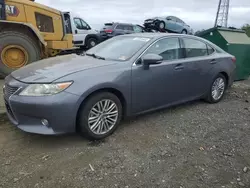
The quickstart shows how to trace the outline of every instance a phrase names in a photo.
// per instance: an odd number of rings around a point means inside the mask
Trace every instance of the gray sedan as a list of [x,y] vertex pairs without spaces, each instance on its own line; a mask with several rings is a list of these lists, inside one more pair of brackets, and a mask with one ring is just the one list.
[[100,44],[87,51],[84,56],[70,55],[56,57],[36,62],[13,72],[5,78],[4,96],[8,117],[14,125],[26,132],[42,134],[58,134],[79,131],[91,139],[103,139],[115,131],[122,118],[140,114],[197,99],[204,99],[211,103],[219,102],[222,98],[226,89],[233,83],[235,71],[235,57],[229,54],[210,42],[199,37],[179,34],[147,33],[132,34],[115,37]]

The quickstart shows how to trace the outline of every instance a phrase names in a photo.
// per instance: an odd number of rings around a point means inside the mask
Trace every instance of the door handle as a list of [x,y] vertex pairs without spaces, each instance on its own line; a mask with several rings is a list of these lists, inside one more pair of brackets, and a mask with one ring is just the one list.
[[79,33],[77,32],[79,31],[75,30],[75,34]]
[[214,59],[210,61],[210,64],[216,64],[218,62]]
[[184,66],[182,64],[178,64],[175,66],[175,70],[180,70],[184,69]]

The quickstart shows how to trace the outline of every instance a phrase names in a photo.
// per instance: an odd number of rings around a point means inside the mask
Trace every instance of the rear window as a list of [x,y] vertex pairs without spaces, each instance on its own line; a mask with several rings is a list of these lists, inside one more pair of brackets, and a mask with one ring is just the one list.
[[112,23],[106,23],[103,25],[108,26],[112,26],[114,24]]
[[90,54],[94,54],[98,56],[104,57],[106,59],[120,61],[125,61],[129,59],[145,45],[151,40],[151,38],[145,37],[124,36],[123,36],[118,36],[103,42],[87,51],[86,53]]
[[113,23],[105,23],[103,27],[101,28],[104,29],[112,29],[113,27]]

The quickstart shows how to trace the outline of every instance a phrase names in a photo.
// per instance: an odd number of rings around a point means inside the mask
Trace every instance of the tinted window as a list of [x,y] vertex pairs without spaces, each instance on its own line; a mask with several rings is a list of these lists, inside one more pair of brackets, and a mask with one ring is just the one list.
[[44,32],[48,32],[53,33],[54,31],[53,21],[51,17],[41,14],[36,12],[35,14],[37,29],[38,27],[39,31]]
[[212,54],[214,51],[214,49],[208,45],[207,46],[208,55]]
[[147,51],[146,54],[151,53],[157,54],[163,57],[164,60],[170,60],[179,59],[183,57],[181,51],[179,42],[178,38],[165,38],[167,39],[162,39],[157,42],[150,47]]
[[112,38],[103,42],[87,51],[86,53],[92,54],[94,53],[95,55],[104,57],[106,59],[122,61],[128,60],[130,58],[148,42],[149,42],[151,38],[143,37],[122,36],[121,36],[117,36],[117,37]]
[[122,25],[118,25],[117,24],[116,29],[119,29],[124,30],[124,26]]
[[124,27],[124,31],[125,30],[133,31],[133,26],[131,25],[125,25]]
[[204,56],[208,55],[207,49],[207,45],[204,43],[198,40],[185,38],[183,40],[185,48],[186,56],[187,58],[194,57]]
[[113,23],[105,23],[103,28],[101,29],[112,29],[113,27]]
[[113,26],[113,23],[106,23],[103,25],[108,26]]

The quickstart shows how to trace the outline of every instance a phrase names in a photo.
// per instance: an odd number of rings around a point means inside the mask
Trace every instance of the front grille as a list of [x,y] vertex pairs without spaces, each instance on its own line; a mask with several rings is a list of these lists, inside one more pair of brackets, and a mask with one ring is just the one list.
[[4,95],[8,98],[18,90],[18,87],[10,86],[6,84],[5,83],[4,91]]
[[16,121],[15,117],[11,109],[9,104],[8,104],[7,100],[3,100],[5,101],[5,105],[7,112],[11,117],[12,119]]

